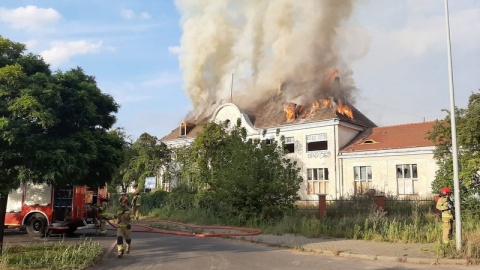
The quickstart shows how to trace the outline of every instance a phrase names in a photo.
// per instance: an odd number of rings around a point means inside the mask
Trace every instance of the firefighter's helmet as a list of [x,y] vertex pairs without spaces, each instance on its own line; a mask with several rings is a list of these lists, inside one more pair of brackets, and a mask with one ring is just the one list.
[[444,187],[440,189],[440,193],[441,195],[445,195],[453,193],[453,191],[448,187]]

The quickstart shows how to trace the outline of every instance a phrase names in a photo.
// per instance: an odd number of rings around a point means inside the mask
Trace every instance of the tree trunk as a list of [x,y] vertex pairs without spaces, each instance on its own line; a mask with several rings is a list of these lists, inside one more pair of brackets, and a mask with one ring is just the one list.
[[5,225],[4,227],[5,221],[6,209],[7,203],[8,193],[2,194],[4,193],[0,193],[0,257],[3,251],[3,245],[4,231]]

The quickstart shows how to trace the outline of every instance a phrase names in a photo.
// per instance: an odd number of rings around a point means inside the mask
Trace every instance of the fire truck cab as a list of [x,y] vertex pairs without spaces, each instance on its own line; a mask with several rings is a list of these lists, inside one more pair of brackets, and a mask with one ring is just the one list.
[[50,185],[46,184],[42,184],[24,183],[20,188],[11,191],[8,196],[5,220],[5,226],[10,227],[18,227],[25,228],[28,233],[33,236],[42,236],[49,232],[59,232],[69,234],[81,229],[95,228],[98,223],[94,213],[93,206],[97,204],[97,198],[99,194],[106,197],[107,195],[106,189],[92,190],[85,186],[74,186],[57,189]]

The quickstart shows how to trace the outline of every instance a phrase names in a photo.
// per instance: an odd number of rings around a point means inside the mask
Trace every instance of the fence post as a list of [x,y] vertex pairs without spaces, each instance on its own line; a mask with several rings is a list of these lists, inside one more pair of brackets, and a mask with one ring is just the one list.
[[375,199],[375,202],[377,210],[382,211],[386,210],[385,209],[385,195],[383,194],[376,194],[374,195]]
[[319,218],[323,218],[326,217],[326,194],[317,194],[319,198]]

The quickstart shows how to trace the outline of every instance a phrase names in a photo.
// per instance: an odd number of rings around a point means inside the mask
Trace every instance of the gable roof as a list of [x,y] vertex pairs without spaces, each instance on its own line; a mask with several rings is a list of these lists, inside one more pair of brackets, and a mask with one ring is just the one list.
[[429,121],[431,122],[413,123],[390,126],[370,128],[362,132],[354,138],[350,144],[343,148],[340,152],[343,153],[361,151],[368,151],[419,147],[425,147],[434,146],[434,142],[426,138],[429,132],[433,130],[433,127],[436,121]]

